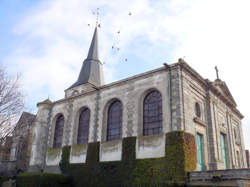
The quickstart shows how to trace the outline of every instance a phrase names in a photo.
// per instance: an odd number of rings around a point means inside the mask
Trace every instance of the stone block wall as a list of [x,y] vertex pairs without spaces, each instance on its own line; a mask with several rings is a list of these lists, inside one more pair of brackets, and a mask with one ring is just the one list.
[[[96,88],[90,86],[92,85],[81,85],[77,87],[77,92],[66,90],[66,98],[53,103],[49,106],[39,106],[36,122],[38,127],[34,130],[35,134],[42,134],[33,142],[31,165],[38,165],[42,163],[42,153],[45,148],[36,146],[38,142],[44,142],[46,139],[46,130],[49,126],[48,143],[48,147],[52,147],[54,136],[55,123],[58,115],[62,114],[64,117],[63,146],[72,145],[72,150],[70,158],[70,163],[84,163],[86,159],[86,153],[87,147],[77,147],[78,124],[80,111],[83,107],[87,107],[90,111],[90,118],[88,142],[100,142],[100,158],[102,161],[121,160],[121,144],[119,141],[115,142],[106,142],[107,122],[107,114],[110,104],[116,99],[122,103],[122,138],[134,136],[137,137],[136,145],[137,149],[136,158],[150,158],[163,156],[164,152],[164,137],[160,135],[152,139],[142,136],[143,112],[143,101],[145,97],[150,91],[155,90],[159,91],[162,97],[163,127],[163,134],[172,131],[179,130],[183,130],[196,136],[197,132],[203,135],[203,143],[204,167],[206,170],[217,169],[224,169],[221,153],[220,134],[222,131],[226,136],[227,156],[230,168],[236,168],[236,150],[240,151],[241,155],[244,144],[242,138],[241,125],[240,118],[217,96],[210,90],[208,82],[201,77],[198,73],[191,73],[184,68],[185,64],[181,62],[161,68],[148,72],[126,79]],[[195,103],[199,103],[201,111],[201,116],[197,118],[195,111]],[[236,126],[240,131],[238,141],[234,140],[233,130]],[[241,167],[245,167],[244,157],[241,156]]]

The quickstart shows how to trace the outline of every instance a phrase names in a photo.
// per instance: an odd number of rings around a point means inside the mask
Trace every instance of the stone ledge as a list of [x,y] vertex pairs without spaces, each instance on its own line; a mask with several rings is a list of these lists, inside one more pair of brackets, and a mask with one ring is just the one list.
[[198,117],[194,117],[193,121],[198,124],[205,127],[207,126],[207,123],[203,121]]

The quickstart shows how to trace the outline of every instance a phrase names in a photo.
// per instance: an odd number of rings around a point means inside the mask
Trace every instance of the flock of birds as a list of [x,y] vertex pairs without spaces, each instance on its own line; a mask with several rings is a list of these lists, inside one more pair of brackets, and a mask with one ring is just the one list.
[[[96,21],[96,26],[99,28],[101,28],[101,24],[99,23],[98,22],[99,12],[99,8],[98,7],[96,12],[93,11],[92,14],[97,16]],[[111,48],[113,50],[120,51],[120,48],[115,46],[116,45],[112,45]],[[128,15],[128,16],[132,16],[132,14],[129,10]],[[119,29],[117,32],[118,36],[119,35],[121,31]],[[128,60],[128,58],[126,58],[123,60],[127,62]],[[91,25],[92,24],[88,24],[89,28]],[[106,64],[104,61],[103,64]]]

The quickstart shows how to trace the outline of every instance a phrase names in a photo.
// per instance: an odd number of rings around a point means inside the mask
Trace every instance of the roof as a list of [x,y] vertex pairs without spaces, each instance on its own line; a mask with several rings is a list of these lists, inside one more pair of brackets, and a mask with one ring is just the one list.
[[98,31],[97,26],[94,31],[94,33],[87,57],[84,61],[82,67],[77,81],[71,86],[68,89],[84,84],[89,83],[95,86],[101,86],[103,82],[102,71],[102,64],[99,59],[98,48]]
[[36,116],[33,114],[27,112],[23,112],[21,116],[18,121],[14,130],[16,130],[18,128],[22,128],[23,125],[28,126],[26,125],[30,126],[34,120]]

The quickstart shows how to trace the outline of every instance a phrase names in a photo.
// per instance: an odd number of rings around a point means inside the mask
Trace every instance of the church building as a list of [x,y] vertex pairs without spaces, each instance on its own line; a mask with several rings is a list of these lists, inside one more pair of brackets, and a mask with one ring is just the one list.
[[135,151],[136,159],[155,158],[165,157],[166,134],[173,131],[184,131],[194,136],[197,156],[196,171],[247,168],[242,130],[242,120],[243,116],[237,108],[237,105],[225,82],[218,77],[213,81],[205,79],[182,59],[172,64],[165,64],[161,67],[150,71],[108,84],[104,84],[103,63],[99,60],[98,41],[98,30],[96,26],[87,57],[84,61],[78,79],[70,87],[66,89],[64,98],[53,102],[48,99],[37,104],[38,110],[34,123],[32,147],[29,166],[29,171],[37,171],[44,170],[50,172],[60,173],[60,164],[63,146],[71,146],[69,162],[73,164],[86,162],[89,143],[99,142],[99,162],[121,161],[123,146],[122,139],[129,137],[136,137]]

